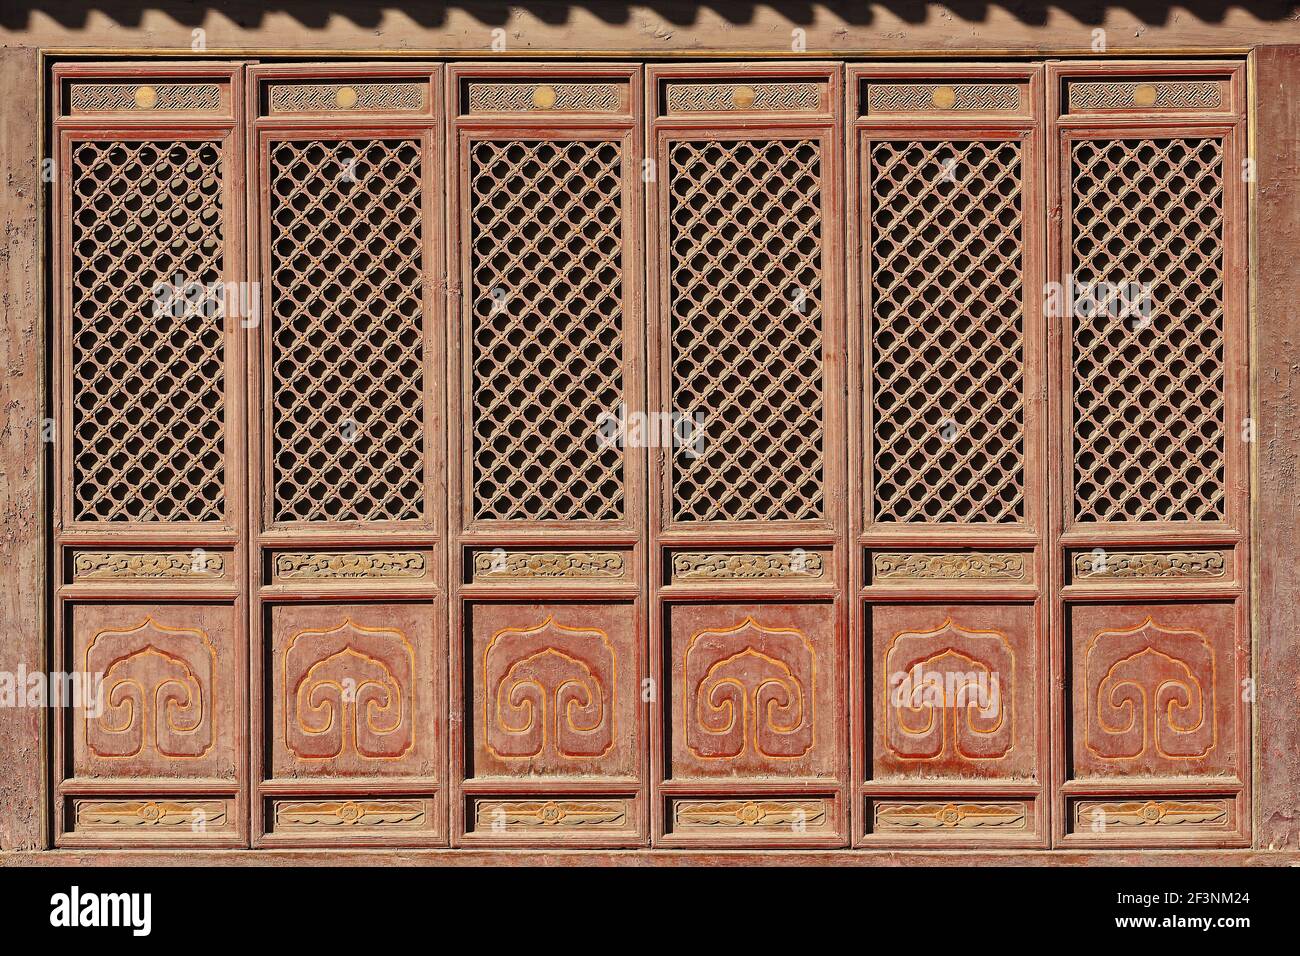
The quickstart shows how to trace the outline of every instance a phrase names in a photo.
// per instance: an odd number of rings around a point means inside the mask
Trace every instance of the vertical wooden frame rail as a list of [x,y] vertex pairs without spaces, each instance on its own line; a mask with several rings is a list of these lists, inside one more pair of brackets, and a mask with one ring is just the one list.
[[447,189],[450,213],[452,469],[450,503],[456,588],[451,629],[453,760],[452,838],[458,845],[608,847],[645,845],[648,838],[646,779],[645,456],[636,423],[644,405],[643,347],[641,73],[637,65],[520,64],[449,66],[446,103],[451,126]]
[[446,622],[445,411],[441,68],[435,64],[253,66],[249,72],[250,145],[251,273],[260,283],[261,312],[250,379],[253,524],[257,553],[253,573],[251,730],[256,791],[252,815],[256,845],[446,845],[448,755]]
[[245,596],[244,347],[236,305],[244,271],[242,64],[180,63],[61,64],[52,71],[55,187],[52,191],[54,434],[55,446],[53,667],[83,683],[62,684],[61,693],[87,692],[76,706],[58,706],[54,715],[54,839],[57,846],[239,846],[246,842],[247,605]]
[[1040,303],[1043,280],[1043,72],[1038,66],[954,64],[849,66],[847,87],[853,126],[850,136],[849,220],[851,527],[854,824],[855,846],[1046,846],[1048,830],[1049,700],[1047,683],[1045,331]]
[[1055,773],[1061,788],[1054,833],[1062,846],[1248,846],[1250,834],[1251,703],[1248,589],[1249,422],[1244,64],[1218,61],[1169,62],[1050,63],[1048,69],[1051,221],[1049,279],[1074,286],[1052,318],[1052,395],[1061,396],[1053,427],[1054,586],[1058,587],[1054,616]]
[[651,752],[655,843],[667,846],[844,846],[848,839],[847,635],[844,604],[843,269],[842,67],[833,63],[664,65],[647,67],[649,408],[669,419],[651,467],[650,638],[654,701]]

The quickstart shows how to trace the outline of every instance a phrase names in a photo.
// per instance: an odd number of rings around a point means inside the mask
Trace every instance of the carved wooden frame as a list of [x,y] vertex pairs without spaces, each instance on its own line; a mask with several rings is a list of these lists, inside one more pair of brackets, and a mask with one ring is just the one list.
[[[1065,847],[1228,847],[1249,845],[1252,831],[1252,706],[1243,684],[1251,675],[1249,444],[1238,437],[1250,413],[1248,368],[1250,351],[1247,305],[1247,188],[1243,165],[1246,155],[1246,65],[1231,61],[1162,62],[1113,60],[1102,63],[1048,63],[1047,78],[1050,206],[1048,280],[1061,281],[1069,273],[1070,143],[1088,138],[1200,136],[1223,139],[1224,194],[1223,233],[1224,513],[1222,521],[1079,522],[1073,519],[1072,401],[1070,337],[1060,316],[1050,320],[1050,395],[1061,397],[1051,422],[1052,468],[1052,677],[1054,725],[1054,845]],[[1237,685],[1235,778],[1158,777],[1074,779],[1072,772],[1072,710],[1080,692],[1070,675],[1072,607],[1145,602],[1231,606],[1234,625],[1231,672]],[[1071,809],[1087,800],[1125,799],[1144,804],[1142,825],[1082,832],[1071,821]],[[1070,568],[1076,554],[1113,548],[1139,562],[1135,576],[1080,583]],[[1219,107],[1163,107],[1146,101],[1187,80],[1217,85]],[[1127,80],[1102,110],[1073,111],[1067,96],[1070,83]],[[1194,573],[1142,579],[1141,557],[1171,550],[1205,552],[1188,560]],[[1213,799],[1227,818],[1221,827],[1202,826],[1195,816],[1165,813],[1199,797]],[[1211,569],[1206,580],[1195,573],[1202,566]]]
[[[654,845],[659,846],[844,846],[848,840],[847,775],[849,763],[847,725],[847,624],[843,599],[846,556],[841,538],[844,526],[844,299],[842,279],[843,234],[842,67],[834,63],[773,61],[760,64],[662,64],[646,67],[646,142],[657,180],[647,195],[648,333],[649,409],[672,413],[671,304],[667,153],[670,142],[797,136],[821,142],[822,183],[822,337],[824,518],[798,521],[681,521],[673,518],[670,454],[658,448],[651,471],[650,563],[651,567],[650,651],[659,711],[652,727],[651,764]],[[828,606],[835,630],[833,647],[839,673],[819,699],[834,708],[837,779],[833,782],[773,776],[720,779],[671,779],[672,672],[670,622],[673,609],[732,603],[775,609]],[[723,802],[722,812],[741,820],[739,840],[735,829],[713,827],[702,832],[673,832],[671,806],[682,796]],[[673,112],[668,105],[668,87],[675,82],[715,86],[724,92],[696,112]],[[719,577],[696,582],[673,574],[674,556],[685,552],[708,555],[703,561],[723,562]],[[790,580],[788,562],[766,560],[801,548],[824,569],[819,579]],[[806,813],[798,798],[814,801],[827,822],[801,830],[789,826],[788,814]],[[784,110],[763,109],[763,84],[796,91]],[[753,828],[769,815],[775,823],[775,833]],[[819,96],[799,100],[806,85],[819,87]],[[754,574],[755,560],[767,570]]]
[[[1043,552],[1047,518],[1045,372],[1041,298],[1043,229],[1043,72],[1041,66],[946,63],[929,65],[849,65],[847,86],[850,115],[849,238],[849,314],[850,580],[854,582],[852,662],[854,846],[1041,847],[1048,845],[1049,697],[1044,676],[1047,664],[1046,559]],[[877,521],[872,512],[874,418],[870,392],[873,329],[869,267],[872,220],[867,178],[870,143],[898,140],[1018,142],[1023,145],[1022,174],[1021,306],[1024,518],[1012,523]],[[957,604],[1030,609],[1039,672],[1035,674],[1035,777],[1012,779],[949,779],[912,782],[900,777],[872,778],[876,715],[872,679],[876,667],[871,626],[873,608]],[[873,832],[877,804],[891,813],[938,815],[934,828],[896,828]],[[1000,820],[968,828],[964,821],[971,807],[982,812],[995,809],[994,800],[1024,816],[1014,829],[1003,830]],[[873,88],[909,91],[902,105],[878,113],[868,101]],[[897,571],[888,578],[880,573],[885,566]]]
[[[446,516],[440,504],[445,496],[444,317],[442,171],[443,165],[442,68],[428,63],[250,66],[248,87],[250,179],[250,275],[261,280],[261,315],[250,373],[250,468],[251,484],[250,535],[257,548],[251,576],[252,699],[249,716],[255,781],[252,814],[253,846],[446,846],[447,777],[446,670],[440,635],[446,612]],[[272,509],[270,389],[271,310],[268,149],[271,142],[403,136],[421,143],[423,426],[424,518],[415,520],[276,522]],[[273,777],[270,761],[270,735],[275,732],[270,700],[272,608],[319,607],[340,604],[381,607],[385,604],[422,609],[430,624],[432,673],[415,675],[432,696],[436,725],[427,729],[435,737],[434,775],[409,777]],[[269,89],[278,84],[311,84],[334,92],[335,105],[301,112],[269,112]],[[367,101],[345,93],[367,82],[421,86],[424,91],[419,109],[366,109]],[[276,804],[292,798],[320,801],[320,808],[305,807],[303,832],[278,832],[272,824]],[[422,554],[423,575],[402,578],[383,574],[389,564],[403,565],[408,554]],[[402,802],[393,817],[382,817],[385,800]],[[335,830],[311,830],[318,817],[329,819]],[[287,574],[277,560],[287,554],[298,572]],[[350,799],[365,794],[376,807]],[[338,574],[340,562],[360,562]],[[403,814],[413,815],[416,826],[407,826]]]
[[[642,742],[635,775],[627,777],[588,775],[521,777],[469,777],[474,741],[472,670],[466,659],[473,645],[473,609],[530,602],[556,609],[580,603],[631,610],[633,660],[618,663],[646,675],[644,616],[645,562],[645,451],[638,447],[622,447],[623,517],[603,520],[573,518],[492,520],[475,517],[471,419],[473,284],[468,151],[472,143],[504,138],[531,141],[617,141],[622,151],[622,391],[627,408],[634,412],[644,404],[641,218],[643,209],[640,66],[615,62],[596,65],[508,63],[497,64],[459,63],[448,66],[445,98],[449,149],[447,170],[449,331],[447,355],[451,460],[461,464],[451,470],[448,509],[452,537],[451,570],[454,582],[450,628],[452,768],[451,838],[454,846],[516,846],[611,847],[644,846],[648,838],[646,771],[647,705],[637,704],[635,738]],[[571,108],[573,96],[585,93],[598,100],[613,87],[615,102],[586,109]],[[509,96],[485,95],[489,109],[471,105],[470,87],[510,88]],[[498,580],[476,571],[476,563],[494,554],[505,572]],[[500,828],[476,828],[478,803],[490,804]]]

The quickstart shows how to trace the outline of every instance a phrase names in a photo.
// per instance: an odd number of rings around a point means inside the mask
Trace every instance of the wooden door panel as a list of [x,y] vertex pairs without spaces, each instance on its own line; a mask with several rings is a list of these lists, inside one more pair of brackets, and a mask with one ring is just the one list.
[[478,604],[470,610],[472,640],[466,656],[475,705],[467,715],[475,743],[467,776],[475,778],[595,778],[636,779],[640,772],[642,749],[640,710],[641,632],[630,604]]
[[1247,454],[1250,438],[1246,388],[1244,90],[1240,64],[1204,63],[1192,74],[1181,63],[1114,63],[1101,72],[1094,64],[1058,64],[1049,72],[1053,188],[1061,215],[1052,242],[1054,279],[1062,298],[1052,315],[1058,343],[1060,546],[1056,553],[1062,722],[1058,837],[1065,845],[1239,845],[1249,840],[1249,654],[1241,635],[1247,633]]
[[982,779],[1038,780],[1039,776],[1041,671],[1036,609],[1030,605],[905,605],[875,605],[871,611],[875,778]]

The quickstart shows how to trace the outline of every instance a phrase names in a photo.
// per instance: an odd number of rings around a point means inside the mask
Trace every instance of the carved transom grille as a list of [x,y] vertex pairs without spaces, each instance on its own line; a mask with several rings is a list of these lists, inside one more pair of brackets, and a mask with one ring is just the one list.
[[411,139],[279,142],[271,147],[271,275],[275,516],[280,521],[417,520],[423,513],[423,414],[421,146]]
[[1024,519],[1023,333],[1021,147],[1017,142],[877,142],[870,150],[871,397],[874,421],[873,449],[874,519],[883,522],[1015,522]]
[[807,140],[674,142],[669,153],[672,409],[676,415],[705,415],[701,440],[677,441],[672,453],[673,516],[680,521],[810,519],[823,516],[822,271],[821,154],[819,144]]
[[473,475],[474,511],[477,518],[503,520],[610,520],[622,517],[625,505],[623,454],[616,441],[602,441],[601,423],[616,420],[622,400],[622,222],[621,149],[617,142],[480,141],[470,149]]
[[1215,520],[1224,517],[1223,143],[1215,138],[1081,141],[1071,147],[1072,202],[1070,213],[1073,276],[1079,289],[1101,281],[1119,286],[1135,283],[1141,292],[1125,301],[1149,304],[1149,309],[1073,308],[1073,337],[1075,517],[1080,521]]
[[74,516],[79,521],[220,521],[225,513],[223,300],[215,291],[223,278],[222,161],[219,142],[77,142],[72,149],[72,190],[70,215],[73,472]]

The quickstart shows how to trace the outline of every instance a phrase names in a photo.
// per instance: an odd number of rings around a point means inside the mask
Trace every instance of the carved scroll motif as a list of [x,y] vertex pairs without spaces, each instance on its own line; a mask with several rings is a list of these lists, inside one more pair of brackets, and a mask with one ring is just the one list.
[[1183,760],[1204,758],[1217,745],[1215,653],[1209,639],[1198,631],[1165,629],[1148,618],[1134,629],[1100,632],[1089,642],[1085,656],[1085,691],[1087,695],[1086,747],[1095,756],[1115,760],[1133,760],[1152,752],[1165,759]]
[[1074,556],[1074,570],[1077,578],[1193,578],[1199,577],[1220,578],[1226,574],[1226,561],[1222,551],[1120,552],[1113,551],[1076,552]]
[[743,801],[739,800],[705,801],[679,800],[673,804],[674,829],[754,828],[765,829],[787,829],[820,827],[826,823],[826,805],[820,800],[790,801],[786,800]]
[[84,799],[75,801],[74,816],[76,830],[139,828],[187,829],[196,832],[224,827],[227,822],[227,806],[223,800],[106,800]]
[[821,578],[824,571],[823,555],[794,548],[792,551],[767,552],[679,552],[673,555],[673,576],[675,580],[740,580],[797,577]]
[[485,741],[489,751],[499,758],[534,758],[546,752],[562,759],[594,758],[607,754],[615,742],[615,712],[617,704],[617,657],[606,633],[595,628],[568,628],[549,618],[532,628],[505,628],[495,634],[483,652]]
[[1223,800],[1205,801],[1150,800],[1125,802],[1079,801],[1076,805],[1076,819],[1078,828],[1099,832],[1111,827],[1227,827],[1230,818],[1228,802]]
[[907,552],[902,553],[876,552],[872,555],[873,578],[877,580],[1003,580],[1022,581],[1026,579],[1026,559],[1023,553],[985,553],[981,552],[933,553]]
[[331,630],[305,629],[288,639],[283,654],[283,690],[284,731],[287,748],[301,758],[331,760],[350,750],[365,758],[388,759],[402,757],[415,743],[415,723],[410,697],[414,684],[415,665],[414,650],[403,633],[395,629],[360,627],[349,619]]
[[365,800],[280,801],[275,804],[275,830],[342,828],[418,829],[426,826],[426,810],[424,802],[419,800]]
[[618,552],[590,551],[564,552],[510,552],[497,550],[476,552],[474,556],[474,579],[539,578],[622,578],[625,570],[624,556]]
[[74,580],[141,578],[146,579],[202,577],[224,577],[225,561],[223,554],[194,549],[190,551],[150,552],[142,551],[127,551],[77,552],[73,564]]
[[211,750],[215,737],[213,714],[217,653],[207,634],[199,629],[165,627],[149,617],[131,630],[101,629],[87,643],[84,660],[85,674],[103,674],[103,709],[97,716],[87,709],[85,720],[86,747],[93,756],[108,758],[135,758],[148,749],[167,759],[200,758]]
[[874,808],[874,830],[967,829],[986,828],[1009,829],[1024,829],[1026,824],[1026,807],[1022,804],[924,803],[875,803]]
[[883,698],[886,746],[902,759],[928,760],[948,755],[966,760],[999,759],[1010,752],[1014,743],[1013,703],[1015,680],[1015,655],[1005,636],[998,631],[965,629],[948,621],[935,630],[901,632],[892,639],[884,657],[886,678]]
[[495,830],[548,828],[565,829],[604,829],[619,828],[626,825],[628,812],[625,801],[564,799],[560,800],[480,800],[475,803],[475,830],[491,832]]
[[284,552],[276,555],[276,574],[281,579],[380,578],[423,578],[426,574],[426,558],[422,552],[379,551],[375,552]]
[[813,709],[816,696],[815,660],[812,646],[801,631],[791,628],[769,629],[748,618],[729,630],[703,630],[689,639],[683,663],[686,744],[691,753],[702,759],[731,759],[740,757],[749,749],[766,758],[795,758],[809,753],[814,743]]

